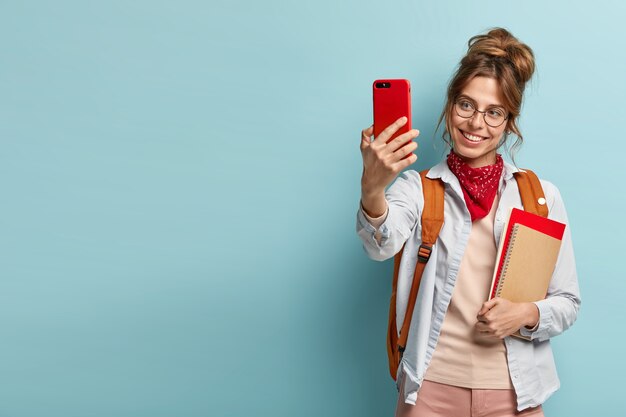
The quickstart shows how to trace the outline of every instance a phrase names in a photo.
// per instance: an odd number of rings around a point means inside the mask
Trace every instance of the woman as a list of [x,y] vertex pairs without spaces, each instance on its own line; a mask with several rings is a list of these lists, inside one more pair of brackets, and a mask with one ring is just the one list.
[[[504,29],[496,28],[486,34],[472,37],[468,49],[448,87],[447,98],[439,123],[445,120],[444,140],[452,148],[447,158],[429,171],[428,178],[440,178],[445,184],[445,207],[444,224],[423,275],[406,347],[396,376],[399,393],[396,416],[485,416],[544,415],[541,405],[560,386],[550,345],[550,338],[562,333],[574,323],[580,306],[580,298],[570,233],[567,227],[546,299],[532,303],[516,303],[500,298],[487,301],[500,236],[511,207],[523,208],[514,174],[519,169],[503,161],[498,149],[509,142],[513,133],[517,138],[515,145],[521,144],[522,136],[517,125],[525,83],[532,77],[535,65],[532,50]],[[412,130],[389,142],[385,143],[407,120],[402,117],[372,141],[373,127],[362,130],[361,150],[363,159],[361,204],[357,214],[357,232],[369,257],[381,261],[393,257],[406,242],[398,276],[397,315],[402,321],[421,237],[420,215],[424,203],[420,175],[414,170],[401,171],[416,161],[418,130]],[[549,210],[549,218],[568,224],[566,212],[558,188],[541,179]],[[528,341],[509,336],[518,331],[532,340]]]

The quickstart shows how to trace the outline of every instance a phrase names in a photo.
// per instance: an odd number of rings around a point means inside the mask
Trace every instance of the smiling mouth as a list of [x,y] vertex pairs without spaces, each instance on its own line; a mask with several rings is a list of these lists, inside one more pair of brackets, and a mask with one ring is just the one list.
[[477,143],[487,139],[487,137],[484,137],[475,135],[465,132],[460,129],[459,130],[464,137],[471,142]]

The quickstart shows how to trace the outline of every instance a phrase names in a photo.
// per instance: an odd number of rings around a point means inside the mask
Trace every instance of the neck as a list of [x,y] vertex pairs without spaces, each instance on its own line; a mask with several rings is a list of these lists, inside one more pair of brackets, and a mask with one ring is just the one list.
[[473,158],[467,158],[457,153],[452,150],[452,152],[466,164],[471,168],[475,168],[474,169],[483,167],[493,165],[497,163],[497,154],[496,152],[477,158],[471,159]]

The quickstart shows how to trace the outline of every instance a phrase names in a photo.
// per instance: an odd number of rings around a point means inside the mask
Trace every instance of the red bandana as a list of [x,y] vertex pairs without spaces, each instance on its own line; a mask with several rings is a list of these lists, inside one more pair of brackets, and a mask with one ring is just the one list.
[[465,201],[470,213],[472,222],[485,216],[489,213],[497,192],[504,165],[501,155],[496,154],[496,163],[478,168],[472,168],[455,153],[452,150],[447,157],[447,163],[452,172],[456,175],[461,185],[463,192]]

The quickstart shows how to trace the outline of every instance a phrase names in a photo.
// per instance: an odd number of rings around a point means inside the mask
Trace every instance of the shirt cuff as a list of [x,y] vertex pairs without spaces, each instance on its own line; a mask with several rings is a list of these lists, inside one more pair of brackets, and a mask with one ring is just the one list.
[[389,209],[388,204],[386,204],[386,208],[384,213],[380,216],[375,218],[369,216],[364,209],[361,201],[361,209],[367,221],[376,229],[378,229],[384,222],[385,221],[388,214]]
[[533,328],[528,328],[527,326],[523,327],[529,332],[533,332],[537,330],[539,326],[539,319],[536,324]]

